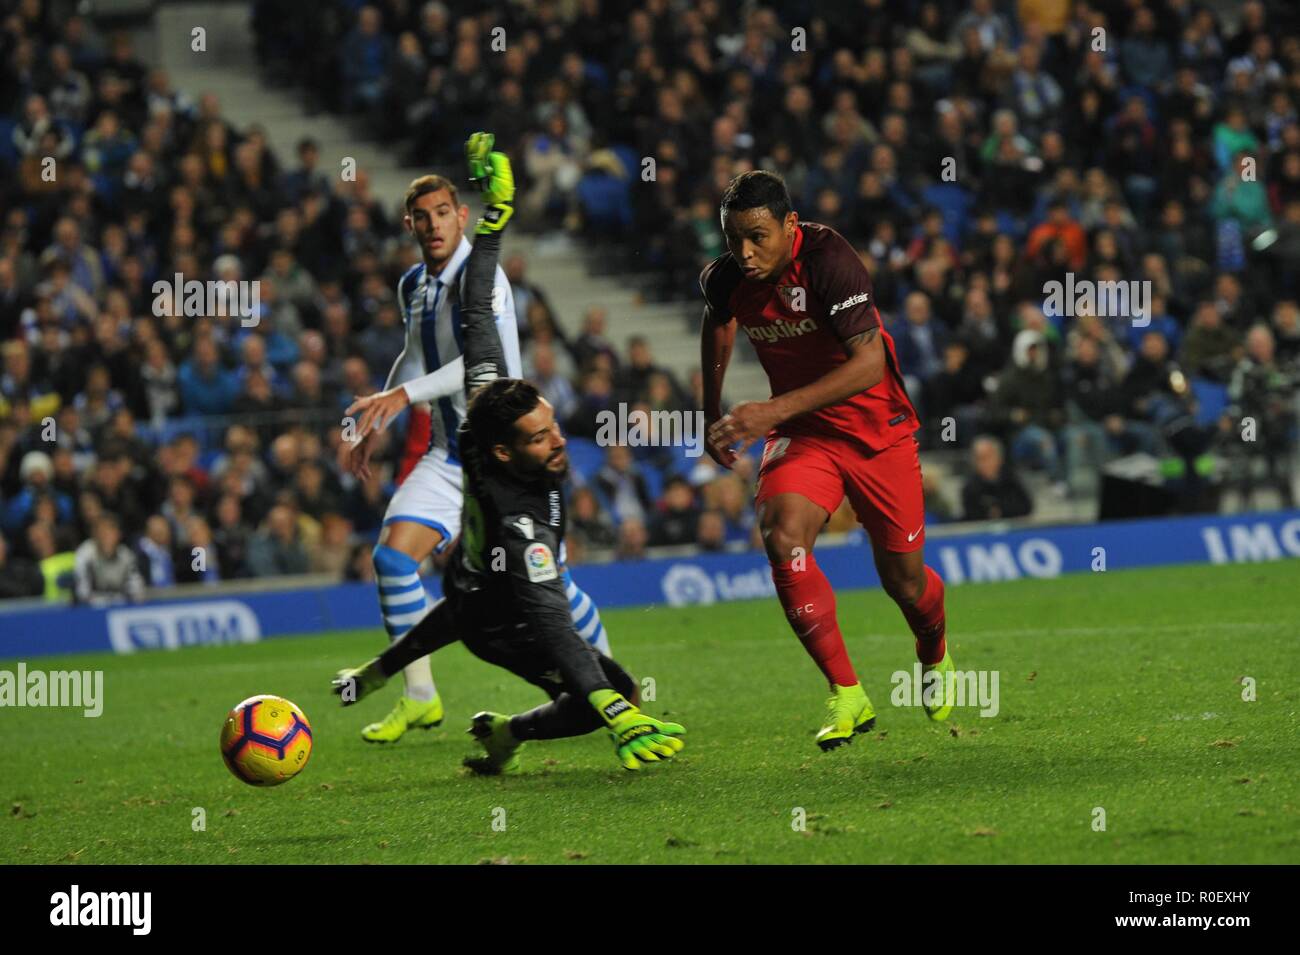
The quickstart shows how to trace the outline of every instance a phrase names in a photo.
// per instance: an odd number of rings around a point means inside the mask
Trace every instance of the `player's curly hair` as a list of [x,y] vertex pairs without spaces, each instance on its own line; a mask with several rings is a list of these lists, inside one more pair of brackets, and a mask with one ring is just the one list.
[[515,435],[515,424],[520,418],[536,409],[542,397],[536,386],[522,379],[499,378],[482,387],[470,400],[467,413],[467,423],[476,447],[486,450],[500,444],[511,445]]
[[784,179],[777,173],[767,170],[752,170],[735,177],[725,190],[720,202],[720,215],[724,217],[731,213],[762,207],[766,207],[775,220],[780,224],[792,210],[792,202]]

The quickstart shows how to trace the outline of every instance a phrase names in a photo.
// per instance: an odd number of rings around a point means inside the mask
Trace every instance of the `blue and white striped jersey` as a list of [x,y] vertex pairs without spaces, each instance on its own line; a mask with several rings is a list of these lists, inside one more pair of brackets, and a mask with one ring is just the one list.
[[[460,306],[463,289],[464,267],[473,246],[463,235],[459,246],[439,275],[430,276],[423,261],[409,269],[398,282],[397,297],[406,332],[406,345],[390,372],[385,389],[404,385],[413,402],[427,401],[433,405],[430,451],[441,451],[452,463],[459,463],[455,434],[467,411],[464,390]],[[522,367],[512,290],[503,270],[497,266],[492,306],[501,339],[508,375],[522,378]]]

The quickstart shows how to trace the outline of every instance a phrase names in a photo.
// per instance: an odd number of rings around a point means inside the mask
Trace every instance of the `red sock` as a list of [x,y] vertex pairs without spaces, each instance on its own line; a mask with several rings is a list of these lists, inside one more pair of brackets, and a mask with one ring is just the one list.
[[919,600],[911,607],[900,607],[916,638],[915,644],[917,659],[924,664],[936,664],[941,661],[946,651],[946,624],[944,602],[944,585],[938,574],[928,564],[925,568],[926,585]]
[[803,569],[795,569],[793,562],[772,566],[772,576],[782,606],[793,630],[830,683],[842,686],[856,686],[858,680],[849,659],[837,621],[835,599],[831,586],[812,555],[808,554],[801,562]]

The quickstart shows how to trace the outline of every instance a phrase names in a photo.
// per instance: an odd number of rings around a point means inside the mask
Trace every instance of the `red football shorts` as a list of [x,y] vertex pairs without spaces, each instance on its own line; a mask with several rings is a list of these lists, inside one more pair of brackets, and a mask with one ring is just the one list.
[[759,474],[756,508],[776,494],[791,493],[801,495],[832,514],[847,495],[857,518],[877,547],[899,553],[915,551],[924,545],[924,502],[917,441],[910,436],[876,453],[855,442],[839,438],[771,435],[767,438]]

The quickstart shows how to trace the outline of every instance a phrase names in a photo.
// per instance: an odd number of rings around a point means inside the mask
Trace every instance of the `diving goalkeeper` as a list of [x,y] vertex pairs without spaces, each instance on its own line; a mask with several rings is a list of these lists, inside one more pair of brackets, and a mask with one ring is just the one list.
[[557,562],[566,527],[562,484],[569,467],[563,437],[551,406],[530,382],[502,377],[506,367],[493,316],[491,299],[501,235],[512,214],[514,184],[508,157],[492,150],[492,134],[475,133],[466,144],[470,181],[484,191],[485,215],[478,221],[474,246],[467,263],[462,316],[468,413],[460,435],[465,486],[461,537],[444,572],[444,598],[389,649],[362,667],[340,671],[333,683],[345,706],[355,702],[412,662],[459,639],[479,658],[504,668],[546,692],[550,702],[514,716],[480,711],[468,730],[484,751],[464,764],[482,775],[517,771],[518,753],[525,741],[579,736],[604,727],[610,731],[619,761],[628,769],[672,757],[684,747],[682,725],[658,721],[638,710],[635,681],[618,663],[596,650],[576,632]]

